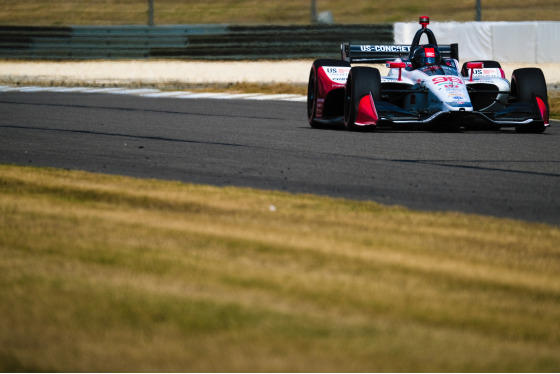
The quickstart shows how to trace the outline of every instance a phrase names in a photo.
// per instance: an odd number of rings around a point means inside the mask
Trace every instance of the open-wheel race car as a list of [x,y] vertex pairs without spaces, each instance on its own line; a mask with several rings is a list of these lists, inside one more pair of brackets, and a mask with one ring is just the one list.
[[[417,31],[411,45],[353,45],[349,43],[342,44],[342,60],[320,59],[313,62],[308,85],[307,106],[308,121],[312,127],[323,127],[343,123],[347,130],[374,129],[380,126],[407,126],[445,130],[514,127],[517,132],[542,133],[549,124],[549,110],[545,77],[540,68],[525,68],[513,70],[511,82],[507,80],[499,62],[495,61],[469,61],[459,67],[459,57],[458,44],[438,45],[433,32],[428,27],[429,17],[420,17],[421,28]],[[367,66],[352,66],[351,63],[384,64],[390,69],[386,76],[381,76],[378,68]],[[427,38],[428,44],[419,44],[424,33]]]

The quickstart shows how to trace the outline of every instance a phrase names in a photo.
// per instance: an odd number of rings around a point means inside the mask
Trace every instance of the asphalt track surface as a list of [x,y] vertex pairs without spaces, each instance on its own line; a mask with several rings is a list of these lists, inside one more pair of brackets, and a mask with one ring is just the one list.
[[339,130],[312,129],[306,122],[306,103],[295,102],[243,100],[148,98],[123,95],[99,94],[2,92],[0,96],[0,163],[42,166],[224,186],[245,186],[257,188],[326,195],[401,205],[414,209],[437,211],[460,211],[560,225],[560,122],[554,121],[544,134],[517,134],[512,130],[447,133],[420,131],[380,131],[369,133],[356,133]]

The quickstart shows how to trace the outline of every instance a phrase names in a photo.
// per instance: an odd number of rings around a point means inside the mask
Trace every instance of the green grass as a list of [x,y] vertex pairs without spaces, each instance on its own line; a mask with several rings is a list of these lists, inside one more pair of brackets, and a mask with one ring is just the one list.
[[[310,24],[311,0],[260,1],[254,0],[216,0],[212,1],[184,0],[154,0],[155,24],[191,24],[214,23],[249,24]],[[92,1],[58,0],[55,7],[50,0],[0,0],[0,24],[21,25],[76,25],[146,24],[148,16],[148,0],[100,0]],[[336,23],[390,23],[400,21],[417,21],[419,15],[430,15],[434,21],[473,21],[475,17],[475,0],[460,0],[452,2],[441,0],[404,0],[384,1],[356,0],[351,3],[341,0],[317,0],[317,12],[331,10]],[[560,20],[560,14],[557,1],[545,0],[494,0],[482,2],[482,21],[493,21]]]
[[366,202],[236,188],[222,188],[67,171],[2,165],[0,175],[0,371],[199,371],[243,372],[302,371],[438,371],[531,372],[560,370],[560,227],[457,213],[425,213]]

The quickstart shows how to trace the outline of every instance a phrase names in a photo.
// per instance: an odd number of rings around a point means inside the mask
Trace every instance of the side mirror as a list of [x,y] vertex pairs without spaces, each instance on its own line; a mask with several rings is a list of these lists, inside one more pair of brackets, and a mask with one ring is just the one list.
[[467,69],[470,69],[470,81],[474,80],[473,79],[473,75],[474,69],[480,69],[484,68],[484,63],[482,62],[470,62],[468,63],[467,64]]
[[386,66],[387,67],[392,69],[393,68],[398,68],[399,70],[398,82],[399,81],[401,81],[402,68],[404,68],[406,67],[406,63],[404,62],[395,62],[387,61]]

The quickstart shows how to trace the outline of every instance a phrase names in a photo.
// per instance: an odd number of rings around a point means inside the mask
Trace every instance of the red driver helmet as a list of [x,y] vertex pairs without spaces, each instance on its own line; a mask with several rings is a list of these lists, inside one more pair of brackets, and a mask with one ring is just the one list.
[[415,69],[425,66],[433,65],[437,65],[441,64],[441,54],[437,46],[431,44],[419,46],[413,53],[412,60],[412,64]]

